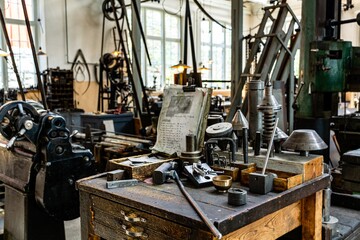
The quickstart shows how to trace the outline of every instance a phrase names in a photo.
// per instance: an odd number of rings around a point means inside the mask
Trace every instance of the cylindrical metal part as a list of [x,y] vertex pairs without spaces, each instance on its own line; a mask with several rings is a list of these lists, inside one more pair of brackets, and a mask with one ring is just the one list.
[[246,204],[247,198],[247,191],[243,190],[239,188],[230,188],[228,191],[228,204],[236,206],[238,206]]
[[244,163],[248,163],[248,129],[244,127],[243,129],[242,127],[243,137],[242,141],[243,143],[243,159]]
[[330,214],[331,198],[332,190],[329,188],[327,188],[323,190],[323,221],[328,222],[330,219]]
[[186,152],[193,152],[197,150],[196,145],[196,135],[192,134],[188,134],[187,136],[186,134]]
[[254,141],[256,136],[256,131],[260,131],[262,127],[262,113],[257,110],[257,107],[261,102],[263,98],[264,82],[260,80],[251,80],[251,81],[247,83],[248,87],[248,96],[249,102],[248,100],[249,118],[249,135],[250,141]]
[[260,155],[261,143],[261,133],[260,131],[256,131],[256,134],[254,148],[254,155],[256,156]]

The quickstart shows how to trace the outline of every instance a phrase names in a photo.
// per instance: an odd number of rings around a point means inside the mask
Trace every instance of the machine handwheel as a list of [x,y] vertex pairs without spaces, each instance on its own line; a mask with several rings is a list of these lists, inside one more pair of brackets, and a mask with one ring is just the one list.
[[9,140],[18,133],[19,129],[20,131],[18,124],[20,119],[26,117],[24,118],[30,119],[35,122],[38,122],[39,114],[33,106],[25,102],[21,101],[12,101],[14,102],[9,102],[5,104],[0,107],[0,122],[1,120],[0,132],[2,136]]
[[[104,1],[102,5],[102,10],[104,15],[108,20],[113,21],[115,20],[115,18],[111,2],[111,0],[104,0]],[[122,3],[118,0],[114,0],[115,4],[116,14],[117,12],[117,17],[118,19],[122,19],[124,17],[124,13],[122,9],[123,9]]]

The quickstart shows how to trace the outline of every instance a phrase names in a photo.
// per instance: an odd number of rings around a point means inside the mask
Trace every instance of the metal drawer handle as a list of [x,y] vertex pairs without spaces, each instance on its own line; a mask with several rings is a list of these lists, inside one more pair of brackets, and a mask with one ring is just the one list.
[[130,236],[131,237],[139,237],[148,238],[148,234],[144,233],[144,229],[142,227],[134,226],[130,226],[128,229],[126,225],[122,225],[122,227],[125,231],[126,235]]
[[138,216],[135,213],[131,212],[127,215],[126,214],[122,209],[120,213],[124,216],[124,219],[129,222],[146,222],[146,219]]

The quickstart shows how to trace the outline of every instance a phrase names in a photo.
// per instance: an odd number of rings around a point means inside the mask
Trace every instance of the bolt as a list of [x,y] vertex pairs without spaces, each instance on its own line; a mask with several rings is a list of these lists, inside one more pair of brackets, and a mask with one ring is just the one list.
[[46,166],[48,167],[51,166],[51,162],[46,162]]
[[62,146],[58,146],[55,148],[55,152],[58,154],[62,154],[64,150]]
[[33,122],[29,120],[26,120],[24,124],[25,129],[27,130],[31,130],[33,127]]
[[83,158],[85,162],[91,161],[90,160],[90,158],[88,156],[84,156]]
[[69,180],[68,178],[68,182],[71,186],[72,185],[74,184],[74,180],[70,178]]

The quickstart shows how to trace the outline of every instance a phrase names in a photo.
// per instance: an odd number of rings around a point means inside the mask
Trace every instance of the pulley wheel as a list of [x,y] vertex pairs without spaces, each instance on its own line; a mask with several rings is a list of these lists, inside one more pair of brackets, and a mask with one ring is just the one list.
[[[111,21],[114,21],[115,19],[114,12],[112,7],[111,0],[104,0],[103,4],[102,5],[102,10],[105,17],[107,19]],[[122,7],[123,7],[120,1],[118,0],[114,0],[115,8],[118,20],[123,18],[125,13],[123,12]]]
[[20,126],[18,126],[20,120],[25,118],[33,121],[38,123],[39,114],[33,106],[25,102],[21,101],[13,101],[5,104],[0,107],[0,119],[1,123],[0,132],[2,136],[9,140],[18,133]]

